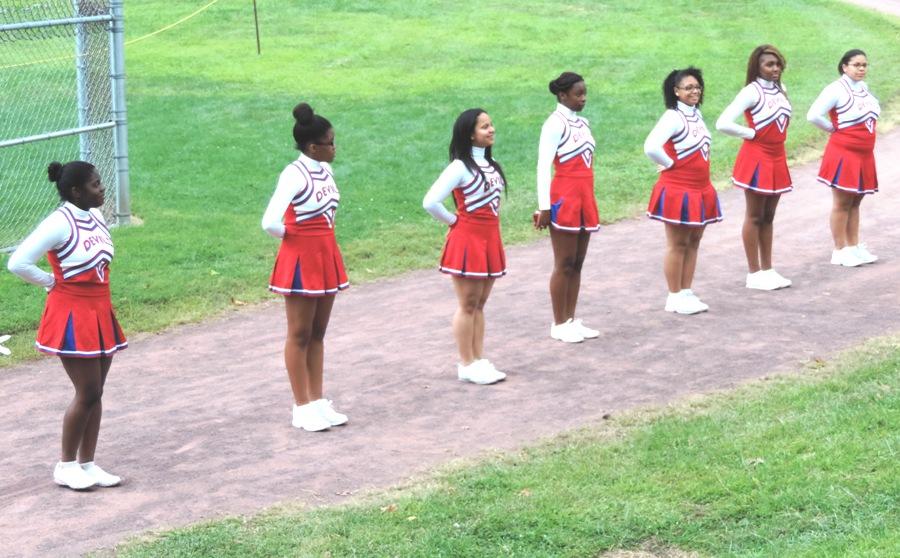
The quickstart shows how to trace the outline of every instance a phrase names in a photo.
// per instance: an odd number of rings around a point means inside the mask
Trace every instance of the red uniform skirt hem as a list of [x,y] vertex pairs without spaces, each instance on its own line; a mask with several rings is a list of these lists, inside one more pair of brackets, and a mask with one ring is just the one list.
[[711,184],[699,189],[683,188],[675,185],[658,182],[653,189],[647,211],[647,216],[652,219],[674,224],[690,226],[702,226],[723,220],[722,213],[717,193]]
[[49,293],[38,330],[35,346],[38,351],[62,357],[87,358],[96,358],[109,356],[128,347],[127,340],[115,316],[111,303],[107,284],[101,287],[58,285]]
[[318,297],[334,294],[349,287],[349,283],[341,254],[333,230],[323,234],[305,234],[294,232],[288,229],[282,241],[268,285],[270,291],[286,296],[297,296]]
[[476,223],[461,218],[448,232],[439,267],[441,272],[465,278],[484,279],[500,277],[506,274],[506,260],[500,232],[499,222],[491,223]]
[[862,195],[867,194],[872,194],[878,191],[878,184],[874,153],[870,151],[859,151],[847,148],[829,140],[824,153],[817,179],[822,184],[845,191]]
[[583,231],[592,233],[599,231],[599,214],[594,193],[593,174],[582,176],[565,176],[555,175],[551,184],[551,227],[562,232],[579,233]]
[[[786,157],[783,152],[783,145],[778,145],[775,149],[762,146],[750,141],[745,141],[737,156],[731,179],[735,186],[764,195],[774,195],[789,192],[793,189]],[[777,151],[774,155],[771,151]]]

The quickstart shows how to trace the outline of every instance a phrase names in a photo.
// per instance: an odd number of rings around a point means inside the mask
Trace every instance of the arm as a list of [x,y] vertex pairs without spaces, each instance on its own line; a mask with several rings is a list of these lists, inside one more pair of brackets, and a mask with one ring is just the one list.
[[717,120],[715,125],[717,130],[727,135],[750,140],[754,138],[756,134],[755,130],[751,128],[734,123],[745,111],[755,106],[759,101],[759,94],[755,87],[749,85],[741,90],[736,97],[726,108]]
[[551,115],[542,127],[539,143],[537,170],[537,193],[539,210],[549,211],[551,203],[550,192],[552,163],[556,155],[558,146],[564,132],[564,125],[559,118]]
[[281,173],[274,193],[264,213],[261,224],[263,229],[272,236],[278,238],[284,238],[285,228],[282,219],[292,200],[299,190],[298,186],[302,187],[305,183],[305,179],[301,172],[291,164]]
[[815,100],[811,106],[807,114],[807,121],[827,132],[834,132],[834,127],[827,115],[830,110],[836,106],[839,100],[841,90],[839,85],[831,84],[825,88]]
[[455,188],[462,182],[466,175],[467,171],[464,164],[458,160],[454,160],[441,174],[431,187],[423,199],[423,208],[436,219],[449,225],[455,224],[457,220],[457,216],[447,210],[443,204],[443,200],[447,198]]
[[682,121],[673,110],[666,110],[646,139],[644,145],[644,152],[650,159],[665,169],[671,168],[675,162],[666,153],[664,149],[664,145],[674,134],[680,130],[683,125]]
[[62,246],[66,241],[71,233],[68,221],[58,212],[54,212],[48,217],[24,240],[10,257],[7,267],[10,271],[29,283],[45,287],[49,290],[55,285],[55,279],[53,275],[42,270],[35,265],[40,258],[50,250]]

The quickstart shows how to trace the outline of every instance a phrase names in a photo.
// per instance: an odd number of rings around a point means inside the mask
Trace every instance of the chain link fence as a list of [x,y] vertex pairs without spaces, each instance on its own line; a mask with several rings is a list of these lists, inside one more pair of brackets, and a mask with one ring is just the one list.
[[124,101],[124,68],[122,46],[122,0],[1,0],[0,5],[0,250],[14,247],[60,202],[55,186],[48,181],[46,171],[49,161],[87,160],[96,166],[106,186],[107,194],[103,211],[109,224],[127,223],[130,213],[128,206],[127,144]]

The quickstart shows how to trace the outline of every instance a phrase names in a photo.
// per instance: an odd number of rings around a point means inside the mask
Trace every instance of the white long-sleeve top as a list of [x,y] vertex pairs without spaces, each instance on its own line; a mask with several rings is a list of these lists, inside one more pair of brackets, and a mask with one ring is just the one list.
[[442,202],[459,188],[459,193],[456,197],[458,210],[473,213],[482,208],[488,208],[495,217],[499,211],[500,194],[505,185],[498,171],[485,159],[485,149],[480,147],[472,147],[472,158],[482,171],[484,178],[478,173],[473,173],[460,159],[453,160],[438,177],[424,197],[422,207],[436,219],[451,226],[457,222],[458,216],[447,210]]
[[36,265],[39,259],[52,250],[62,250],[58,255],[61,266],[60,272],[64,278],[73,277],[94,268],[101,279],[92,278],[92,282],[102,282],[106,280],[105,270],[113,255],[112,243],[102,213],[97,209],[83,210],[67,201],[61,208],[53,212],[41,222],[38,226],[18,247],[10,257],[7,266],[9,270],[27,282],[44,287],[49,290],[55,286],[56,280],[53,274],[45,272]]
[[[757,77],[756,81],[745,86],[725,109],[716,122],[716,129],[725,134],[749,140],[756,138],[757,132],[773,122],[777,123],[781,130],[786,129],[787,123],[791,115],[791,105],[784,93],[786,89],[771,81]],[[748,110],[752,112],[751,117],[754,124],[753,128],[740,125],[734,122],[742,116]]]
[[[838,112],[838,129],[854,125],[868,118],[878,119],[880,108],[877,99],[869,92],[867,84],[863,80],[855,81],[845,74],[839,79],[825,87],[812,104],[807,114],[807,120],[816,126],[828,132],[835,132],[835,127],[830,118],[830,111],[835,108]],[[859,101],[853,103],[855,97]]]
[[280,174],[275,191],[263,215],[261,226],[270,235],[277,238],[283,238],[285,233],[284,219],[288,208],[293,206],[295,211],[294,219],[298,222],[323,215],[330,225],[333,221],[335,211],[338,205],[340,196],[334,181],[331,166],[327,163],[317,161],[301,153],[297,160],[287,166]]
[[580,134],[578,138],[569,138],[575,150],[588,152],[588,158],[592,157],[595,144],[590,130],[588,121],[561,103],[557,103],[556,109],[547,119],[542,126],[538,149],[537,174],[537,194],[539,210],[549,210],[551,206],[551,196],[552,168],[555,158],[559,155],[567,130],[566,120],[584,129],[584,133]]
[[[651,160],[667,169],[672,167],[675,162],[665,151],[665,145],[668,141],[686,130],[685,118],[694,120],[696,116],[698,130],[708,136],[708,132],[705,128],[700,110],[693,106],[677,101],[677,110],[669,109],[665,111],[647,137],[644,144],[644,152]],[[691,151],[695,146],[690,146]]]

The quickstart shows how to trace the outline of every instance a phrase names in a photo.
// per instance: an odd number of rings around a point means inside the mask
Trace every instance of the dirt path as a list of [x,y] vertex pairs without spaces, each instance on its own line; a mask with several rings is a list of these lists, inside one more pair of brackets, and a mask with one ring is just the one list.
[[900,221],[900,129],[879,139],[877,152],[883,191],[863,203],[862,236],[882,259],[875,265],[850,270],[829,265],[830,239],[827,223],[831,194],[814,181],[815,164],[793,169],[796,191],[783,198],[777,221],[776,268],[795,281],[792,288],[770,294],[743,289],[744,266],[740,237],[744,194],[731,190],[722,195],[725,222],[709,227],[703,243],[695,288],[711,306],[710,313],[687,318],[662,312],[665,290],[661,272],[662,226],[642,218],[604,228],[592,243],[583,280],[580,315],[602,331],[601,339],[569,347],[548,339],[550,250],[547,240],[509,250],[510,276],[499,281],[488,308],[487,355],[510,376],[508,382],[488,388],[456,382],[449,320],[455,306],[449,280],[434,271],[415,272],[393,280],[355,287],[338,297],[328,341],[327,392],[353,420],[348,426],[316,435],[290,428],[290,398],[281,360],[284,323],[281,303],[274,303],[205,323],[134,340],[132,348],[116,358],[105,398],[105,417],[98,462],[128,479],[121,488],[79,493],[54,487],[49,470],[58,457],[59,422],[71,393],[56,360],[44,360],[0,374],[0,435],[4,449],[0,462],[0,553],[64,556],[113,545],[130,535],[233,514],[250,513],[279,502],[298,501],[319,505],[343,500],[353,491],[386,486],[459,456],[472,456],[493,448],[511,448],[597,420],[603,413],[665,403],[688,394],[724,388],[829,355],[871,337],[900,329]]

